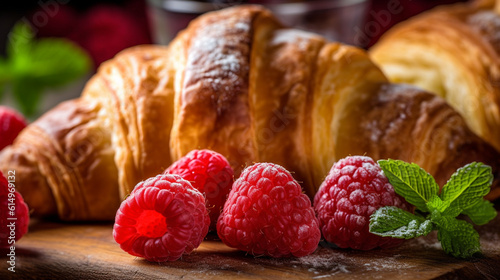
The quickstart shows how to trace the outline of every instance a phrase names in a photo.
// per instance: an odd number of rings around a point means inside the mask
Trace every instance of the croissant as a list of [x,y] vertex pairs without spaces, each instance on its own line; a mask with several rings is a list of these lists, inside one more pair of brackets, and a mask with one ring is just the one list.
[[442,6],[403,22],[388,31],[370,51],[371,56],[392,82],[402,82],[412,84],[444,97],[448,103],[458,111],[464,118],[470,129],[500,151],[500,39],[499,35],[500,25],[500,1],[475,1],[473,2]]
[[470,131],[462,117],[439,97],[413,87],[389,83],[380,69],[372,63],[365,51],[338,43],[331,43],[319,36],[282,26],[268,10],[258,6],[240,6],[207,14],[196,19],[168,46],[139,46],[124,51],[101,66],[85,87],[80,98],[61,103],[25,129],[15,142],[0,153],[0,171],[15,170],[17,187],[36,216],[58,215],[62,220],[100,220],[113,219],[119,204],[138,182],[162,172],[174,161],[194,149],[209,148],[225,155],[238,176],[242,169],[253,162],[268,161],[282,165],[293,173],[308,195],[313,196],[335,161],[348,155],[365,154],[375,158],[396,158],[417,163],[434,175],[442,185],[456,168],[474,160],[489,163],[498,173],[499,157],[494,148]]

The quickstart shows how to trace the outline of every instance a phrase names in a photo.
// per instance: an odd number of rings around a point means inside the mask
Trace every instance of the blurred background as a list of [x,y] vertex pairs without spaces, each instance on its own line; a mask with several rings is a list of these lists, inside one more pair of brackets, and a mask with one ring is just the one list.
[[[153,43],[166,44],[195,17],[202,13],[235,5],[248,3],[265,5],[278,15],[281,20],[288,25],[318,33],[332,40],[337,40],[366,49],[373,45],[385,31],[398,22],[438,5],[461,2],[456,0],[391,0],[385,1],[371,0],[312,0],[308,1],[278,0],[214,0],[210,1],[166,0],[119,0],[97,1],[59,0],[43,0],[35,1],[20,0],[16,1],[3,1],[0,5],[0,103],[17,108],[32,120],[61,101],[79,96],[84,84],[102,62],[111,58],[121,50],[136,45]],[[47,38],[57,38],[71,45],[63,51],[57,46],[58,42]],[[80,67],[71,75],[62,75],[70,72],[71,67]],[[23,44],[29,46],[24,53],[12,49],[22,49]],[[27,31],[19,27],[24,24],[32,27]],[[44,49],[37,43],[46,40]],[[46,64],[31,63],[39,59]],[[57,68],[60,60],[65,66]],[[29,42],[15,38],[28,38]],[[24,83],[30,79],[35,81],[31,83]],[[17,31],[13,32],[17,24]]]

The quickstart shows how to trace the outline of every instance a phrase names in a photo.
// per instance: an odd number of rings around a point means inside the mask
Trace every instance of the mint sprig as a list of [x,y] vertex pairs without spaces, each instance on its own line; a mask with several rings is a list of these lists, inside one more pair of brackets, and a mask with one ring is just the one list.
[[404,197],[407,201],[413,205],[419,210],[424,211],[428,211],[427,204],[431,198],[437,195],[439,188],[433,177],[415,164],[403,164],[399,161],[389,160],[380,160],[378,162],[387,177],[397,193]]
[[438,234],[438,239],[441,243],[443,250],[447,253],[460,258],[470,258],[475,254],[481,252],[480,248],[479,235],[470,223],[448,216],[442,216],[441,219],[432,221],[433,223],[437,224]]
[[375,220],[371,220],[370,227],[370,231],[378,232],[380,236],[402,238],[407,239],[414,238],[419,236],[426,235],[433,230],[433,226],[431,222],[423,217],[415,215],[397,207],[387,206],[378,209],[374,215],[378,218]]
[[495,209],[493,207],[493,202],[492,204],[490,201],[482,200],[470,205],[472,206],[462,211],[463,214],[468,216],[474,224],[478,225],[482,225],[486,224],[490,221],[496,217],[497,213],[496,211],[491,211],[491,209]]
[[449,202],[449,207],[440,210],[443,214],[455,217],[479,201],[483,201],[483,197],[489,193],[493,178],[491,167],[478,163],[471,163],[457,170],[443,188],[440,197],[443,201]]
[[484,200],[484,196],[489,192],[493,177],[490,167],[481,163],[473,162],[457,170],[443,187],[439,194],[439,187],[433,177],[417,165],[408,163],[398,160],[378,160],[379,164],[397,193],[406,199],[409,203],[413,204],[422,215],[414,214],[398,208],[390,206],[379,208],[370,218],[370,232],[382,236],[407,239],[425,235],[434,230],[438,230],[438,238],[445,252],[459,258],[469,258],[480,252],[479,235],[470,223],[456,218],[461,214],[469,216],[470,220],[477,225],[484,225],[496,217],[497,213],[491,202]]
[[8,86],[12,91],[14,98],[18,103],[23,114],[29,117],[34,115],[37,111],[39,102],[44,91],[49,88],[55,88],[66,84],[82,76],[91,70],[91,60],[88,54],[75,44],[68,40],[61,38],[48,38],[36,39],[31,27],[27,24],[21,21],[14,26],[9,35],[9,40],[7,46],[7,57],[3,60],[0,56],[0,99],[3,92]]

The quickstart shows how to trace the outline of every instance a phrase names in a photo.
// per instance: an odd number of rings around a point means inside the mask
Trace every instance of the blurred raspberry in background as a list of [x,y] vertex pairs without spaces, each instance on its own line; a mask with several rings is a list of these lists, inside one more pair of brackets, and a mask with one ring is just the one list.
[[73,41],[87,51],[92,58],[96,68],[103,62],[111,58],[122,50],[136,45],[152,43],[146,13],[146,5],[144,0],[130,0],[119,3],[106,3],[98,2],[92,5],[85,7],[74,5],[70,2],[67,4],[60,4],[56,1],[49,1],[41,5],[27,16],[27,18],[35,28],[38,37],[65,37]]
[[75,9],[67,5],[58,5],[48,8],[44,9],[40,7],[29,15],[27,17],[30,21],[33,26],[38,26],[36,29],[38,37],[64,37],[68,35],[74,28],[77,23],[79,14]]
[[74,29],[66,36],[88,51],[94,61],[95,66],[111,58],[117,53],[122,50],[137,45],[151,43],[148,30],[139,23],[139,18],[135,17],[130,11],[121,7],[109,5],[99,5],[92,8],[81,16],[77,22]]

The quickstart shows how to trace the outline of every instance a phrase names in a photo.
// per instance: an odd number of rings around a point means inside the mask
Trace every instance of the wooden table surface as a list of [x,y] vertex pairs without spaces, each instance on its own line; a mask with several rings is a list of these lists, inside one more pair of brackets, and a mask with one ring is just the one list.
[[322,242],[316,252],[309,256],[299,258],[277,259],[262,257],[257,258],[225,246],[211,234],[197,250],[175,262],[167,263],[151,263],[124,253],[114,241],[112,235],[112,224],[73,224],[44,221],[32,221],[29,233],[17,243],[15,272],[9,272],[7,250],[0,250],[0,279],[180,279],[363,279],[500,279],[500,216],[489,224],[477,228],[480,233],[484,258],[465,261],[446,255],[441,249],[434,233],[426,237],[408,241],[398,248],[385,250],[374,250],[366,252],[333,248]]

